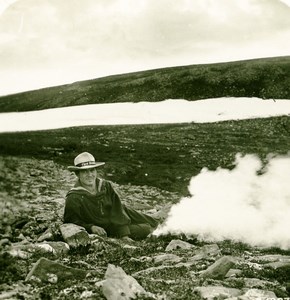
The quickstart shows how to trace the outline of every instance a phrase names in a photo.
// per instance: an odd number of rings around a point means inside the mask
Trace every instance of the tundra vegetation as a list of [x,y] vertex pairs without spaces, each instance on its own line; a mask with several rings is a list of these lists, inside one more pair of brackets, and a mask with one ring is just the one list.
[[[220,242],[199,240],[197,236],[167,235],[127,244],[123,241],[89,236],[85,243],[80,237],[78,246],[73,245],[63,235],[61,229],[65,193],[73,185],[75,178],[66,168],[77,154],[83,151],[90,151],[98,160],[108,162],[102,170],[104,177],[117,183],[124,203],[147,213],[155,213],[178,202],[181,197],[188,195],[187,187],[191,177],[198,174],[201,169],[233,168],[236,154],[256,154],[266,165],[269,155],[290,153],[290,116],[283,116],[261,119],[235,120],[216,123],[113,126],[90,126],[44,131],[0,134],[0,183],[1,213],[0,236],[0,299],[115,299],[112,291],[119,291],[124,299],[135,297],[139,299],[180,299],[223,298],[246,299],[257,298],[290,297],[290,249],[254,247],[231,239]],[[169,98],[184,98],[190,100],[228,96],[238,96],[289,99],[289,77],[290,59],[286,57],[232,63],[171,68],[114,76],[0,98],[0,112],[33,110],[45,108],[94,103],[133,101],[158,101]],[[132,295],[126,286],[131,284],[135,291]]]

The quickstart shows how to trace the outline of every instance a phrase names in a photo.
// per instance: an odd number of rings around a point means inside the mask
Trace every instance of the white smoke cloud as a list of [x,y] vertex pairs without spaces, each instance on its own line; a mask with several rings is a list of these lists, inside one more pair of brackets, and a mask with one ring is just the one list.
[[263,169],[260,159],[253,155],[242,156],[238,154],[236,158],[236,167],[232,170],[219,168],[215,171],[210,171],[205,168],[196,176],[191,179],[189,190],[192,197],[182,198],[180,202],[172,207],[168,218],[163,225],[156,229],[155,235],[171,233],[184,233],[188,235],[197,234],[199,238],[204,240],[219,241],[227,239],[244,242],[254,246],[277,247],[284,249],[290,249],[290,237],[289,233],[290,223],[290,156],[270,156],[267,165]]

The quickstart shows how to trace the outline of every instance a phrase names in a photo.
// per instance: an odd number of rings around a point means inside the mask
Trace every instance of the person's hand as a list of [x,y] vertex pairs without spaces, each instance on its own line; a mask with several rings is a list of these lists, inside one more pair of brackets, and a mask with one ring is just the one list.
[[97,235],[106,237],[107,235],[106,231],[101,227],[94,225],[91,227],[91,231],[93,234],[97,234]]

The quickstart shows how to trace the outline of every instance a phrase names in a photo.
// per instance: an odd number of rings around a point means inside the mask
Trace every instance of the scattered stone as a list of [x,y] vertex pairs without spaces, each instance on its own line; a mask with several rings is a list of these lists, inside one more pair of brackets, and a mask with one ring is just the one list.
[[13,248],[6,252],[10,255],[10,256],[22,259],[29,259],[27,258],[31,257],[31,253],[29,253],[25,251],[20,249]]
[[151,273],[160,271],[160,270],[177,268],[182,267],[184,267],[185,266],[180,264],[176,265],[173,265],[175,266],[169,265],[163,265],[155,267],[150,267],[146,269],[142,270],[139,271],[132,274],[134,276],[145,276]]
[[206,269],[206,270],[201,272],[201,277],[208,278],[219,279],[223,279],[227,273],[235,264],[234,258],[229,256],[224,256],[219,259],[213,264]]
[[10,240],[7,238],[3,238],[5,239],[1,239],[0,242],[0,247],[3,247],[5,245],[10,244]]
[[55,274],[51,273],[47,273],[47,280],[49,283],[53,283],[54,284],[58,282],[58,276]]
[[53,242],[55,241],[50,241],[45,243],[49,245],[54,249],[54,254],[56,255],[60,255],[67,254],[70,249],[70,246],[66,243],[61,241]]
[[138,283],[136,279],[131,276],[127,275],[122,268],[109,264],[107,270],[105,274],[105,280],[102,285],[102,289],[103,293],[107,300],[114,300],[121,299],[125,300],[134,299],[140,296],[154,296],[145,291],[143,287]]
[[216,244],[210,244],[208,245],[204,245],[201,249],[201,251],[205,254],[209,256],[213,256],[220,255],[220,249],[218,245]]
[[273,282],[268,281],[259,279],[257,278],[243,278],[245,285],[246,288],[258,288],[263,289],[267,286],[272,285],[274,285]]
[[[224,255],[232,255],[235,248],[229,247],[222,243],[219,248],[217,244],[207,244],[201,247],[191,239],[182,235],[164,239],[156,236],[156,240],[141,241],[129,246],[117,239],[101,238],[96,235],[90,235],[91,244],[95,243],[87,254],[63,257],[55,262],[88,272],[83,281],[67,283],[61,291],[59,283],[67,271],[63,271],[57,274],[55,265],[48,270],[42,269],[46,276],[44,280],[34,274],[29,278],[42,284],[38,286],[24,281],[27,291],[17,290],[16,286],[22,285],[23,279],[17,280],[19,274],[23,277],[23,271],[43,251],[59,254],[67,251],[69,244],[62,242],[53,242],[58,236],[58,226],[62,221],[65,193],[74,185],[75,175],[53,161],[48,162],[44,161],[15,158],[15,172],[9,166],[0,168],[0,188],[16,187],[9,190],[10,196],[0,191],[0,199],[3,195],[9,202],[0,201],[0,210],[6,206],[8,210],[8,219],[5,215],[1,221],[0,246],[4,246],[2,259],[5,269],[7,257],[7,283],[1,284],[0,299],[35,299],[35,293],[45,297],[48,290],[59,291],[58,297],[69,299],[78,298],[97,299],[105,280],[100,281],[107,268],[99,266],[99,259],[110,259],[114,250],[119,255],[123,252],[133,252],[128,259],[132,270],[130,274],[142,284],[145,290],[153,287],[158,292],[158,299],[181,299],[179,292],[182,287],[191,291],[196,287],[203,285],[203,289],[210,290],[205,285],[217,285],[219,290],[217,299],[221,300],[230,296],[232,300],[267,299],[263,295],[267,294],[273,300],[275,295],[270,291],[279,291],[281,297],[290,294],[290,284],[288,278],[283,278],[283,282],[262,280],[258,278],[264,279],[265,267],[286,267],[281,272],[287,274],[290,256],[282,255],[263,255],[266,251],[261,251],[256,247],[241,254],[242,264],[236,263],[236,267],[242,270],[230,269],[226,274],[227,279],[220,281],[200,277],[200,271],[205,269],[221,256],[221,248]],[[138,202],[145,203],[154,208],[145,213],[160,215],[162,207],[173,199],[178,202],[180,196],[144,186],[123,185],[119,187],[124,193],[124,201],[130,200],[129,205]],[[175,246],[176,253],[165,250],[171,239],[175,239],[181,242],[182,246]],[[240,296],[230,295],[227,288],[220,285],[241,288]],[[178,255],[181,262],[173,264],[164,254],[174,253]],[[27,176],[30,170],[40,168],[42,176]],[[251,274],[255,274],[257,278],[245,278],[243,274],[238,273],[247,271]],[[194,244],[193,248],[182,251],[185,242]],[[12,259],[7,255],[9,251],[16,257],[29,260]],[[50,287],[41,295],[45,282],[49,283]],[[29,216],[27,223],[21,221],[19,216]],[[32,194],[31,190],[31,183],[36,188]],[[193,295],[192,299],[199,299],[197,295]],[[138,192],[138,198],[135,197],[134,191]],[[51,239],[50,228],[54,235]],[[12,283],[15,279],[15,289]],[[15,218],[17,222],[11,223]],[[144,246],[143,251],[138,250]],[[4,160],[10,162],[10,158]],[[62,243],[56,245],[52,243]]]
[[242,274],[242,270],[238,269],[231,269],[226,273],[225,277],[228,278],[232,277],[236,277]]
[[275,261],[277,262],[273,262],[262,265],[268,267],[275,269],[278,269],[286,267],[290,267],[290,260],[289,262],[285,261]]
[[204,245],[202,248],[198,249],[192,257],[188,259],[188,263],[194,264],[196,261],[204,259],[209,257],[210,256],[215,256],[220,255],[220,250],[217,244],[212,244],[208,245]]
[[244,300],[249,300],[266,299],[276,299],[277,297],[274,292],[265,290],[257,289],[250,289],[240,297],[239,298],[239,299]]
[[93,291],[85,291],[83,292],[82,292],[81,296],[80,294],[80,299],[85,299],[93,297]]
[[0,294],[0,300],[3,300],[6,299],[4,300],[8,299],[6,300],[13,299],[17,299],[16,297],[18,293],[18,291],[17,290],[13,290],[11,291],[6,291],[5,293],[5,291]]
[[62,255],[68,253],[68,252],[70,248],[68,244],[64,242],[58,241],[60,242],[48,242],[32,244],[30,250],[41,250],[45,252],[46,253],[51,253],[57,256]]
[[53,234],[51,230],[51,228],[48,228],[45,232],[40,235],[37,240],[39,242],[45,241],[49,241],[53,239]]
[[262,265],[260,264],[247,261],[244,263],[249,267],[257,271],[259,271],[263,269]]
[[165,250],[166,252],[178,249],[186,249],[186,250],[190,249],[195,248],[195,246],[187,242],[180,240],[172,240],[168,245]]
[[290,256],[282,255],[278,254],[276,255],[266,255],[255,257],[255,261],[262,262],[270,263],[271,262],[279,262],[277,261],[284,262],[290,262]]
[[217,299],[224,299],[233,297],[237,297],[241,295],[242,295],[242,291],[238,289],[234,288],[229,288],[221,286],[208,286],[206,287],[196,287],[194,290],[194,292],[198,294],[201,298],[202,299],[212,300]]
[[34,243],[36,244],[24,242],[16,243],[12,244],[10,250],[7,251],[11,256],[20,258],[25,259],[29,258],[32,254],[33,253],[37,251],[44,253],[50,253],[55,255],[58,256],[65,254],[69,251],[70,248],[68,244],[64,242],[58,241],[60,242],[52,242]]
[[56,252],[53,247],[46,243],[37,243],[39,244],[35,244],[31,247],[35,250],[40,250],[44,252],[45,253],[50,253],[55,254]]
[[147,256],[142,256],[138,258],[132,257],[131,256],[130,261],[135,262],[141,262],[139,263],[149,262],[153,261],[154,258]]
[[127,244],[123,246],[123,248],[126,252],[127,254],[132,255],[137,252],[140,251],[140,247],[135,246],[131,245],[127,245]]
[[182,258],[174,254],[161,254],[152,258],[156,264],[172,264],[180,262],[182,259]]
[[27,292],[29,291],[30,287],[20,282],[19,282],[16,284],[9,285],[1,284],[1,290],[2,290],[0,294],[0,300],[6,300],[27,299],[22,296]]
[[263,263],[262,267],[269,267],[275,269],[283,268],[286,267],[290,267],[290,256],[282,255],[278,254],[276,255],[267,255],[259,256],[254,258],[255,260],[261,263]]
[[65,280],[74,279],[83,279],[87,276],[87,271],[80,269],[73,268],[65,266],[57,262],[49,260],[45,258],[40,258],[35,264],[31,270],[28,274],[25,280],[28,281],[49,282],[54,283]]
[[188,264],[195,264],[197,261],[207,258],[207,255],[205,253],[201,252],[200,252],[189,258],[188,259]]
[[95,287],[99,288],[100,286],[101,288],[106,280],[100,280],[102,281],[98,281],[95,283]]
[[91,246],[92,246],[94,250],[99,251],[103,250],[104,248],[105,250],[106,245],[105,247],[105,242],[101,241],[98,239],[91,241]]
[[21,232],[17,237],[18,240],[22,241],[23,240],[27,240],[27,239]]
[[71,223],[61,224],[60,229],[61,233],[64,240],[70,247],[75,248],[79,247],[80,246],[86,246],[90,244],[90,239],[89,235],[86,230],[82,227]]

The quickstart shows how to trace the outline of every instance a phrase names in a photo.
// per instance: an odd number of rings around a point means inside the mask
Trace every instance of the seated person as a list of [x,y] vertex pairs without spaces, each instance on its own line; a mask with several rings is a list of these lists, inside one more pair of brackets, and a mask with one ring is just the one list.
[[97,168],[105,164],[104,162],[96,162],[92,154],[87,152],[83,152],[74,159],[74,166],[69,166],[68,169],[74,172],[78,178],[74,187],[67,193],[66,198],[64,214],[64,223],[73,223],[84,227],[90,233],[112,237],[137,240],[145,238],[158,226],[158,221],[154,218],[123,205],[117,192],[111,182],[97,177]]

